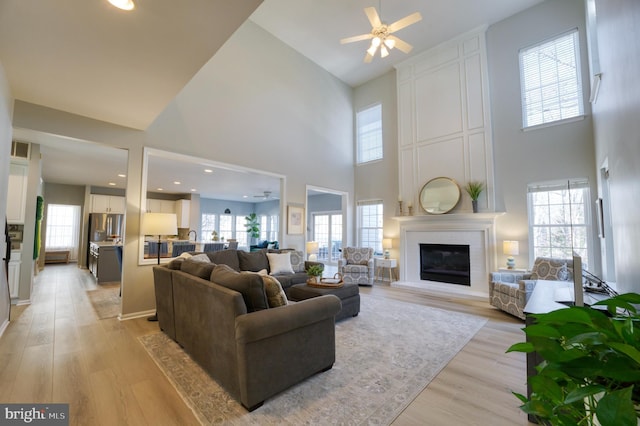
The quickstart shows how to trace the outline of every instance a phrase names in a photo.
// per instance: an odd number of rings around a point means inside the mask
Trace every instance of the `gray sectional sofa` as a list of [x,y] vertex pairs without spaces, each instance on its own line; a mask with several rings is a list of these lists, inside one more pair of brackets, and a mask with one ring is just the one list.
[[[332,294],[270,308],[271,299],[267,299],[266,278],[254,273],[238,271],[248,267],[254,269],[262,265],[259,256],[249,258],[233,249],[207,254],[213,263],[196,262],[190,259],[175,260],[167,265],[153,267],[157,314],[160,328],[175,341],[223,387],[246,408],[251,411],[261,406],[265,400],[317,373],[330,369],[335,361],[335,317],[341,309],[340,299]],[[289,287],[299,281],[289,273]]]

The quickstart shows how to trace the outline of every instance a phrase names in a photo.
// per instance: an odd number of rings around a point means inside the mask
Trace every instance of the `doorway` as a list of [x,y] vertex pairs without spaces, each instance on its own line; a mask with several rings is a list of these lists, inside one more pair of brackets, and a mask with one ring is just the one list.
[[68,261],[74,262],[78,262],[79,243],[80,241],[79,236],[81,228],[81,206],[73,205],[49,204],[47,208],[45,232],[45,248],[49,251],[59,251],[68,252]]
[[346,192],[311,186],[307,186],[307,225],[306,241],[314,241],[318,243],[317,260],[327,265],[336,266],[341,255],[342,247],[348,244],[348,222],[349,212],[348,193]]

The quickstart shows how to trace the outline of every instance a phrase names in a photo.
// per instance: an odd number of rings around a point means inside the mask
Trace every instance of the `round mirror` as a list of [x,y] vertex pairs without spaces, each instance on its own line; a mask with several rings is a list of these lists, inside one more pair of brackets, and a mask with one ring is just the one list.
[[461,193],[458,185],[453,179],[444,177],[437,177],[427,182],[423,187],[420,193],[419,203],[425,211],[430,214],[443,214],[449,212],[456,206],[459,201]]

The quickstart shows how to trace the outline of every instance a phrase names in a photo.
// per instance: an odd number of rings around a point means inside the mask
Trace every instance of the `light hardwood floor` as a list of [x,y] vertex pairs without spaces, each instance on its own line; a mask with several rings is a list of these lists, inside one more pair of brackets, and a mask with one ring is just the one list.
[[[70,423],[76,425],[198,425],[195,417],[137,340],[138,336],[158,331],[158,325],[143,318],[121,322],[116,318],[98,320],[85,291],[97,288],[91,274],[72,265],[49,265],[35,278],[32,305],[13,307],[11,321],[0,341],[0,401],[7,403],[35,403],[62,402],[70,404]],[[522,354],[504,354],[507,347],[523,339],[522,322],[489,306],[485,299],[394,288],[382,282],[370,287],[361,287],[361,292],[422,305],[472,314],[487,318],[488,322],[395,421],[393,425],[528,425],[526,417],[518,408],[518,402],[510,391],[526,392],[525,359]]]

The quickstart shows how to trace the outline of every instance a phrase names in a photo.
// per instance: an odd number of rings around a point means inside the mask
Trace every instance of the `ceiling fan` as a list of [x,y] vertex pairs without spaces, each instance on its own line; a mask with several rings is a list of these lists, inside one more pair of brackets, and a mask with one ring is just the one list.
[[380,48],[380,56],[383,58],[388,56],[390,50],[395,47],[405,53],[409,53],[413,47],[407,43],[391,34],[397,31],[415,23],[422,19],[421,13],[417,12],[411,14],[389,25],[382,23],[375,7],[366,7],[364,11],[372,27],[371,33],[344,38],[340,40],[340,44],[345,44],[358,41],[371,39],[371,43],[364,59],[365,64],[371,62],[379,46]]
[[263,191],[263,195],[254,195],[254,198],[258,198],[266,200],[271,198],[271,191]]

